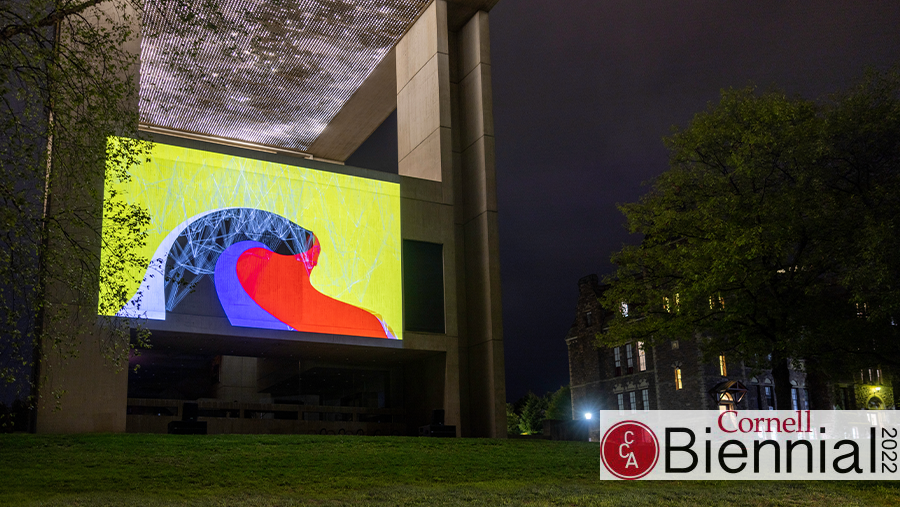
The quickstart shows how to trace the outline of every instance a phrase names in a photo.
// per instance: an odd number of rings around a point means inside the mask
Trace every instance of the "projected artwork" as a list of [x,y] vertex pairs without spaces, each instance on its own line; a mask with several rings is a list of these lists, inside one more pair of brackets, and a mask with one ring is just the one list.
[[115,315],[161,320],[172,314],[225,316],[230,326],[399,339],[402,319],[399,211],[399,184],[157,144],[149,161],[133,170],[130,182],[107,182],[107,196],[113,187],[118,197],[141,205],[150,211],[151,221],[146,252],[138,252],[151,260],[144,274],[134,277],[133,296]]

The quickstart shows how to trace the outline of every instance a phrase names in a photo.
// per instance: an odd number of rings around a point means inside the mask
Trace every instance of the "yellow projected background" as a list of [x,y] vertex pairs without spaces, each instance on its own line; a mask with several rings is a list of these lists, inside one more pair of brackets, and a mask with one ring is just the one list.
[[[322,247],[318,265],[312,272],[311,283],[324,294],[380,315],[398,338],[402,338],[402,311],[400,209],[399,184],[155,143],[149,159],[131,171],[131,181],[124,183],[107,181],[107,194],[112,187],[120,193],[118,197],[130,204],[137,204],[149,211],[151,221],[146,246],[139,253],[150,260],[164,238],[186,220],[206,211],[234,207],[254,208],[278,214],[315,234]],[[132,295],[138,291],[145,273],[123,273],[125,278],[134,278]]]

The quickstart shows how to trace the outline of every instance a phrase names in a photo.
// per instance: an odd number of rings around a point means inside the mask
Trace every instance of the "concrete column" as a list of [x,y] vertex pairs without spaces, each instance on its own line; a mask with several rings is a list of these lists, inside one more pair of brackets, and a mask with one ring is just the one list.
[[450,95],[449,78],[450,72],[446,1],[438,0],[430,5],[396,47],[398,136],[399,175],[441,182],[452,168]]
[[229,402],[258,403],[263,395],[259,395],[257,357],[221,356],[221,362],[219,366],[219,381],[215,388],[215,398],[221,401]]
[[[478,11],[457,31],[448,30],[447,2],[436,0],[396,46],[399,172],[402,177],[403,239],[443,243],[448,347],[444,402],[449,422],[458,416],[461,436],[501,437],[506,435],[505,398],[494,160],[493,121],[491,110],[491,96],[488,15]],[[410,342],[419,338],[409,335]]]
[[459,145],[461,153],[461,189],[455,203],[462,211],[456,215],[463,232],[465,257],[466,343],[468,351],[470,421],[476,436],[502,437],[506,434],[505,390],[499,255],[490,58],[489,19],[487,12],[478,11],[457,34],[458,48],[458,71]]
[[58,349],[50,350],[41,365],[42,377],[40,387],[40,399],[37,408],[35,432],[40,433],[91,433],[95,432],[118,433],[125,431],[126,418],[128,363],[115,364],[104,356],[100,343],[103,331],[95,328],[95,332],[71,337],[73,341],[66,349],[66,357],[62,357]]

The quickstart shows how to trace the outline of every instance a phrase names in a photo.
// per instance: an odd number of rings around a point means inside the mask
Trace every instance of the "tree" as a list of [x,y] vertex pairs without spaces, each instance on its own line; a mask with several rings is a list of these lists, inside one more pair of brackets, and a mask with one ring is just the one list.
[[[190,32],[193,27],[240,30],[239,24],[229,24],[213,1],[196,4],[183,0],[30,0],[23,2],[0,1],[0,67],[5,78],[0,85],[0,127],[4,141],[0,145],[0,199],[3,205],[0,209],[0,393],[6,392],[5,401],[29,395],[31,405],[41,376],[38,366],[52,354],[63,358],[74,354],[85,335],[96,336],[97,308],[118,308],[133,295],[121,292],[120,273],[131,265],[146,267],[147,260],[128,255],[124,245],[142,242],[148,219],[146,210],[133,206],[108,191],[104,197],[104,180],[128,178],[128,169],[148,156],[150,146],[138,131],[137,35],[152,36],[168,32]],[[131,349],[129,329],[135,324],[108,320],[102,334],[102,347],[113,364],[121,365]],[[179,65],[197,51],[198,40],[169,55],[175,71],[191,72],[189,66]],[[141,26],[147,12],[155,13],[153,26]],[[100,270],[100,250],[111,256]],[[98,286],[108,287],[98,303]],[[108,142],[111,136],[119,136],[120,142]]]
[[[688,127],[667,138],[672,167],[655,180],[652,190],[638,202],[621,206],[631,232],[645,235],[640,245],[624,247],[611,258],[619,266],[602,301],[618,314],[597,341],[607,347],[638,340],[652,346],[671,339],[698,339],[707,359],[724,352],[759,369],[772,368],[779,408],[790,408],[789,360],[807,359],[811,382],[827,380],[816,376],[851,356],[860,360],[876,358],[896,365],[898,349],[874,347],[897,332],[890,322],[900,309],[895,297],[900,271],[890,249],[898,245],[893,229],[899,209],[896,204],[900,150],[900,79],[897,74],[869,74],[854,89],[820,102],[788,97],[779,92],[758,93],[754,88],[723,91],[721,101],[696,116]],[[859,319],[858,307],[878,308]]]
[[541,434],[543,426],[543,421],[546,417],[546,412],[548,405],[547,397],[540,397],[529,391],[524,398],[524,404],[519,417],[519,429],[522,434]]
[[562,386],[556,392],[549,396],[548,407],[546,413],[546,418],[551,419],[568,421],[573,419],[572,414],[572,402],[570,386]]
[[507,421],[507,434],[512,435],[517,435],[520,433],[519,426],[520,420],[518,414],[516,413],[514,405],[510,403],[506,403]]

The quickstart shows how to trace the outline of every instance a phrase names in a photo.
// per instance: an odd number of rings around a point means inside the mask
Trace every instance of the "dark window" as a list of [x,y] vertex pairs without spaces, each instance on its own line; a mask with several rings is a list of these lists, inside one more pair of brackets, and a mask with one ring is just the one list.
[[586,326],[588,326],[589,327],[593,325],[592,312],[588,311],[590,312],[586,312],[585,318]]
[[766,407],[762,408],[769,410],[775,410],[775,400],[773,387],[765,386],[764,389]]
[[407,240],[403,240],[403,297],[405,330],[412,331],[441,333],[445,331],[443,266],[443,245],[439,244]]
[[626,344],[626,357],[627,373],[631,375],[634,371],[633,351],[631,344]]
[[615,374],[615,376],[621,376],[622,372],[621,363],[621,356],[620,347],[615,347],[614,350]]

